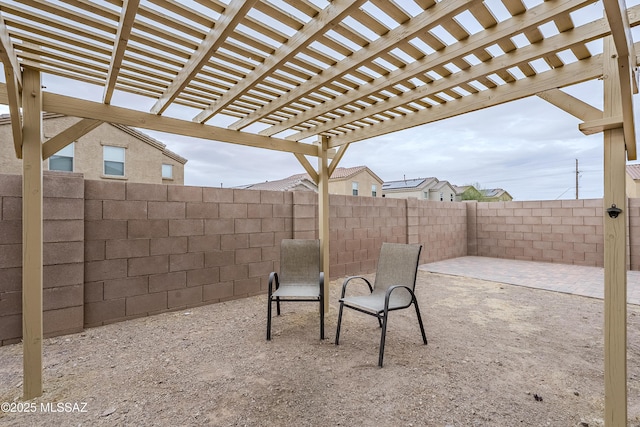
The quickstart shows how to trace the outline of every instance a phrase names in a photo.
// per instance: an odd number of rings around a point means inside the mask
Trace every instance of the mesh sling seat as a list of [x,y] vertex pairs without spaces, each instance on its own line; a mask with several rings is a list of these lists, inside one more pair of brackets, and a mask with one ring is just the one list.
[[280,264],[280,274],[274,272],[270,273],[268,285],[268,312],[266,340],[271,340],[272,303],[276,303],[277,315],[280,315],[280,301],[294,302],[317,301],[319,305],[320,329],[320,339],[324,339],[324,274],[321,270],[320,257],[320,240],[294,239],[285,239],[281,241]]
[[[335,344],[339,345],[339,340],[343,309],[345,307],[376,317],[382,330],[380,344],[378,365],[382,368],[388,316],[389,311],[404,309],[414,305],[424,344],[426,345],[427,341],[417,301],[414,292],[420,253],[423,245],[383,243],[380,253],[377,269],[373,286],[366,278],[359,276],[347,277],[343,284],[335,340]],[[347,285],[356,279],[361,279],[369,288],[370,294],[359,296],[345,297]],[[353,283],[363,283],[357,281]]]

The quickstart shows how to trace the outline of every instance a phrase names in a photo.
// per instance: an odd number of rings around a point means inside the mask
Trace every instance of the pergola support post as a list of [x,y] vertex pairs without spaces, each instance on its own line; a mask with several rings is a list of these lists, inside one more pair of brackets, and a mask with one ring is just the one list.
[[[627,332],[626,320],[627,316],[626,298],[627,294],[627,265],[626,243],[627,201],[625,189],[625,176],[626,154],[623,127],[604,131],[604,287],[604,336],[605,422],[606,427],[627,427],[627,364],[626,360]],[[612,40],[609,36],[604,42],[604,119],[622,114],[622,104],[615,47]],[[609,214],[606,209],[617,208],[623,210],[619,215]]]
[[42,97],[40,72],[26,67],[23,72],[23,90],[22,94],[23,112],[23,139],[22,143],[23,165],[22,217],[23,275],[23,290],[22,294],[23,306],[23,394],[25,400],[43,395],[42,379],[43,300],[43,212],[42,131]]
[[330,262],[329,249],[329,181],[330,177],[328,167],[328,137],[324,136],[319,136],[318,159],[318,207],[319,229],[319,236],[321,247],[321,266],[324,273],[324,312],[328,314],[329,306],[329,289],[330,277],[329,266]]

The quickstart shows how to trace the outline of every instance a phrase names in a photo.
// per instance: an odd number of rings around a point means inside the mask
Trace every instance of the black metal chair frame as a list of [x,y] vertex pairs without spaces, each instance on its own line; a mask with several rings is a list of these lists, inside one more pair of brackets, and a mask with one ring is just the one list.
[[271,340],[272,303],[276,301],[276,313],[279,317],[281,313],[280,305],[281,301],[292,302],[310,302],[319,301],[320,323],[320,340],[324,339],[324,274],[325,273],[321,272],[319,282],[320,285],[319,298],[306,298],[284,299],[277,297],[272,297],[273,291],[273,285],[275,282],[275,290],[279,289],[279,282],[277,273],[271,272],[269,279],[268,304],[267,340]]
[[[383,361],[388,315],[390,311],[405,309],[414,304],[417,317],[424,345],[428,344],[418,304],[414,291],[407,286],[401,285],[394,285],[389,287],[385,293],[384,306],[383,310],[367,310],[358,306],[349,304],[344,301],[347,286],[353,279],[361,279],[366,283],[371,294],[374,290],[369,280],[361,276],[352,276],[346,278],[343,284],[340,301],[340,305],[335,340],[335,344],[339,345],[340,332],[342,319],[343,309],[345,306],[362,313],[376,317],[381,329],[381,338],[380,342],[378,366],[383,367]],[[408,304],[401,306],[389,308],[389,303],[392,293],[401,288],[407,289],[411,296],[411,300]],[[416,277],[418,266],[416,262]]]

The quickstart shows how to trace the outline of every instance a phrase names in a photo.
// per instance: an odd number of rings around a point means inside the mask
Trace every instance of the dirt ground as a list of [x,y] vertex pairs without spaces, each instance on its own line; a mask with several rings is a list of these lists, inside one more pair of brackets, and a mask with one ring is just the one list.
[[[319,341],[317,312],[311,303],[283,304],[283,315],[273,320],[273,341],[265,341],[266,295],[149,317],[87,330],[83,333],[48,339],[44,343],[44,396],[30,401],[22,401],[22,346],[0,347],[0,402],[4,402],[0,418],[1,426],[130,426],[161,425],[200,426],[602,426],[604,417],[603,304],[601,300],[420,271],[417,292],[429,343],[423,346],[413,309],[390,314],[383,369],[376,367],[380,332],[376,319],[351,310],[345,310],[340,346],[334,346],[338,294],[342,281],[331,282],[331,306],[326,321],[326,340]],[[640,427],[640,306],[628,306],[628,377],[629,425]]]

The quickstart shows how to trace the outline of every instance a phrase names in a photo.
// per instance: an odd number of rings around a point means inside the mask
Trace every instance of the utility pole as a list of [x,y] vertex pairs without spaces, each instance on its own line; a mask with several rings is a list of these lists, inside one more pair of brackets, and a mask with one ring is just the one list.
[[580,199],[579,198],[579,187],[578,182],[579,178],[578,159],[576,159],[576,171],[575,169],[576,177],[576,200]]

